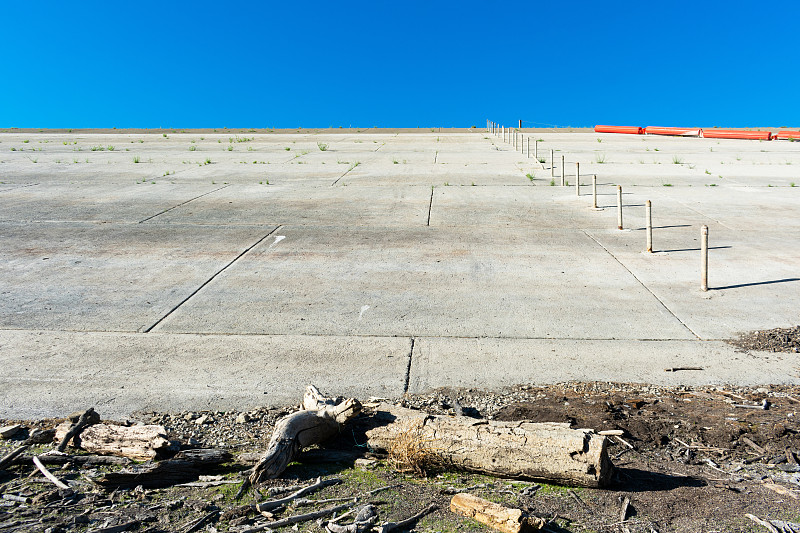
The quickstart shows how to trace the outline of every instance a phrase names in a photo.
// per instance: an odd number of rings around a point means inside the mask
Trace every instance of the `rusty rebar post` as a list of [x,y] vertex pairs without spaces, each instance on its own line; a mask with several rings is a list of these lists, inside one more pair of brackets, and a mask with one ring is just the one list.
[[708,226],[704,224],[701,228],[701,291],[708,291]]
[[652,239],[652,224],[651,201],[647,199],[645,208],[646,214],[646,250],[649,254],[653,252]]
[[621,230],[623,229],[623,215],[622,208],[623,210],[622,195],[622,188],[620,184],[617,187],[617,215],[618,229]]

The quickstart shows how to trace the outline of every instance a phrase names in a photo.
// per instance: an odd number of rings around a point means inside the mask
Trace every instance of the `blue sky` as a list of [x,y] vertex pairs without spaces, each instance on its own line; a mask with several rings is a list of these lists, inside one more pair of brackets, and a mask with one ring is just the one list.
[[800,16],[800,1],[672,1],[590,2],[404,1],[392,2],[302,1],[298,2],[38,1],[1,0],[0,37],[5,54],[0,66],[0,127],[377,127],[484,126],[487,118],[505,124],[579,126],[602,124],[744,127],[749,126],[800,127],[800,53],[796,47]]

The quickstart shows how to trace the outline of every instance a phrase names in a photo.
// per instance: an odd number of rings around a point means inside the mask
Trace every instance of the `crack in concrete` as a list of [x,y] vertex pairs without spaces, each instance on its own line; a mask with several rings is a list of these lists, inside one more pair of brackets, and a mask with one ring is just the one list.
[[279,225],[258,240],[239,254],[227,264],[215,273],[207,280],[203,283],[189,295],[175,306],[168,312],[149,327],[143,330],[144,333],[149,333],[180,307],[202,290],[206,286],[210,283],[225,270],[232,265],[251,250],[257,246],[280,229],[282,226]]
[[403,393],[404,395],[408,393],[410,383],[410,379],[414,348],[415,344],[415,338],[411,337],[410,342],[411,340],[408,362],[405,376]]
[[180,203],[174,206],[168,208],[158,213],[144,219],[138,222],[139,224],[143,223],[172,210],[176,208],[189,203],[195,200],[230,186],[231,185],[225,185],[213,190]]
[[432,203],[434,195],[434,189],[435,188],[431,187],[431,194],[429,203],[429,207],[426,226],[430,226],[431,213],[432,209]]
[[664,302],[639,279],[630,269],[596,238],[585,230],[580,230],[604,250],[638,282],[643,288],[655,298],[658,303],[686,329],[699,340],[703,340],[685,323],[666,306]]

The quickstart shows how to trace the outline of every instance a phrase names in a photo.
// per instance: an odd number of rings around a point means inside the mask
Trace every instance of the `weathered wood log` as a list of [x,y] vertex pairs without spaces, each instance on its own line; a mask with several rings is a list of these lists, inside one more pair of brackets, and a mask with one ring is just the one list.
[[[105,456],[93,455],[44,454],[38,456],[39,460],[46,465],[63,465],[69,463],[85,466],[104,465],[128,465],[132,463],[132,460],[124,457]],[[29,464],[32,460],[32,455],[23,455],[13,459],[13,464],[17,465],[22,464]]]
[[365,432],[368,448],[396,452],[398,446],[405,442],[412,446],[417,446],[448,468],[505,477],[547,480],[570,486],[599,487],[607,485],[613,472],[613,466],[608,456],[606,438],[586,429],[570,429],[568,424],[552,423],[502,422],[459,417],[438,416],[383,403],[378,406],[375,413],[367,422],[369,427]]
[[279,476],[304,447],[319,443],[337,434],[345,423],[360,413],[362,405],[355,399],[325,398],[315,386],[311,385],[307,388],[300,411],[281,418],[277,423],[266,452],[259,462],[254,467],[248,479],[250,484],[256,484]]
[[128,488],[141,485],[145,488],[154,488],[170,486],[176,484],[196,480],[203,471],[209,467],[229,461],[232,456],[224,450],[210,449],[182,450],[171,459],[154,462],[153,461],[120,470],[116,472],[110,472],[91,480],[105,489]]
[[[126,457],[136,460],[148,460],[156,458],[158,454],[167,450],[171,445],[166,436],[166,429],[159,425],[146,425],[128,426],[101,424],[95,424],[84,429],[80,435],[79,444],[80,448],[93,453]],[[66,422],[56,428],[55,441],[63,441],[65,436],[72,426]]]
[[543,519],[531,516],[519,509],[505,507],[467,493],[461,493],[453,496],[450,507],[451,511],[473,519],[495,529],[505,533],[524,533],[540,531],[546,523]]

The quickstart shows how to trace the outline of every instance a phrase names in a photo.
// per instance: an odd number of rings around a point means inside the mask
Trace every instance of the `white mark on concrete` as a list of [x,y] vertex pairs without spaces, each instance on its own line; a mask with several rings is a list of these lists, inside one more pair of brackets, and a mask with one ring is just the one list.
[[286,238],[283,236],[278,235],[280,236],[275,236],[274,241],[269,247],[268,249],[271,249],[281,241]]
[[365,311],[366,311],[371,307],[367,305],[365,305],[361,307],[359,316],[358,321],[362,320],[363,315]]

